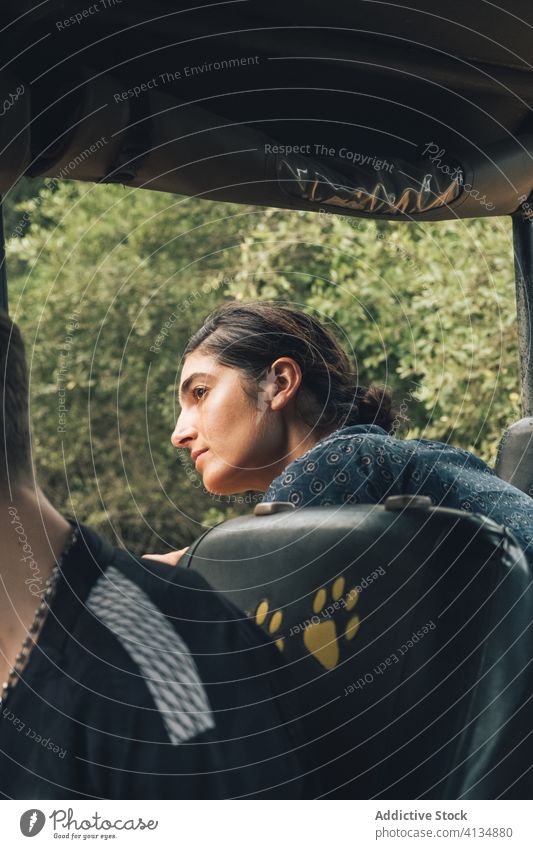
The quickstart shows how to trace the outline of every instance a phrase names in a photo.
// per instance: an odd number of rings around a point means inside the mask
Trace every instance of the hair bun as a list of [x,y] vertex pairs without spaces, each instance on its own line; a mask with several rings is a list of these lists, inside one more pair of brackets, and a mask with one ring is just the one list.
[[389,433],[395,432],[401,424],[407,423],[408,417],[394,409],[392,393],[386,388],[372,384],[367,387],[361,386],[356,386],[354,392],[355,402],[345,422],[345,426],[359,424],[373,424],[381,427]]

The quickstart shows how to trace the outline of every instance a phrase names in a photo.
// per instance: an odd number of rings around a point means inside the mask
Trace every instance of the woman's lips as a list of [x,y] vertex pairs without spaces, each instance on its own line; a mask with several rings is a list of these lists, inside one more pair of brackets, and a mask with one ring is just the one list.
[[194,453],[193,457],[196,467],[198,464],[198,462],[200,458],[201,457],[206,453],[208,449],[203,449],[202,451],[196,452]]

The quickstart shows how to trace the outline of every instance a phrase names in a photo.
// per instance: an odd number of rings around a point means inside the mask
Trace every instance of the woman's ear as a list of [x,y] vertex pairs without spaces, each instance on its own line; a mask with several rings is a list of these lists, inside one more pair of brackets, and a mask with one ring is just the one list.
[[293,399],[301,386],[302,378],[302,372],[298,363],[293,359],[289,357],[283,357],[278,359],[272,364],[268,374],[267,381],[272,388],[272,396],[270,400],[270,404],[271,410],[282,410]]

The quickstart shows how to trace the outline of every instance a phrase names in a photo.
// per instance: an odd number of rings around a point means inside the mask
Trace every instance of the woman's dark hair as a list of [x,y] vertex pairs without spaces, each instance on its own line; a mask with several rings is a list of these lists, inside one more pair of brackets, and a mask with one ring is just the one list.
[[303,419],[320,432],[356,424],[377,424],[392,433],[405,417],[397,414],[393,409],[391,393],[386,389],[373,385],[366,387],[357,386],[354,371],[346,354],[333,335],[323,324],[305,313],[274,302],[255,301],[251,302],[229,302],[218,308],[206,318],[202,327],[191,337],[184,352],[185,356],[200,348],[223,365],[240,369],[256,383],[264,379],[272,363],[281,356],[292,357],[302,370],[302,382],[298,396],[298,409]]

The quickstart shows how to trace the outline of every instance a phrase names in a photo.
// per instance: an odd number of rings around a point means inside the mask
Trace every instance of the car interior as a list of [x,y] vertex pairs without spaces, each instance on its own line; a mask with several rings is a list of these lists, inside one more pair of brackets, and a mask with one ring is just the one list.
[[[524,415],[502,435],[495,472],[533,498],[533,13],[527,0],[510,0],[502,8],[483,0],[441,2],[362,0],[325,5],[306,0],[296,4],[242,0],[198,4],[104,0],[85,2],[5,0],[2,17],[0,193],[6,195],[22,176],[108,183],[205,199],[396,222],[437,221],[507,215],[512,216],[519,352],[517,376]],[[509,531],[480,515],[433,506],[425,496],[399,496],[380,504],[296,509],[290,503],[257,504],[254,513],[210,528],[190,546],[183,564],[202,573],[214,591],[227,595],[277,646],[286,664],[279,702],[305,766],[309,795],[332,798],[530,798],[532,783],[533,686],[530,669],[533,608],[528,562]],[[0,305],[7,309],[9,260],[2,239]],[[246,67],[240,77],[210,73],[214,68]]]

